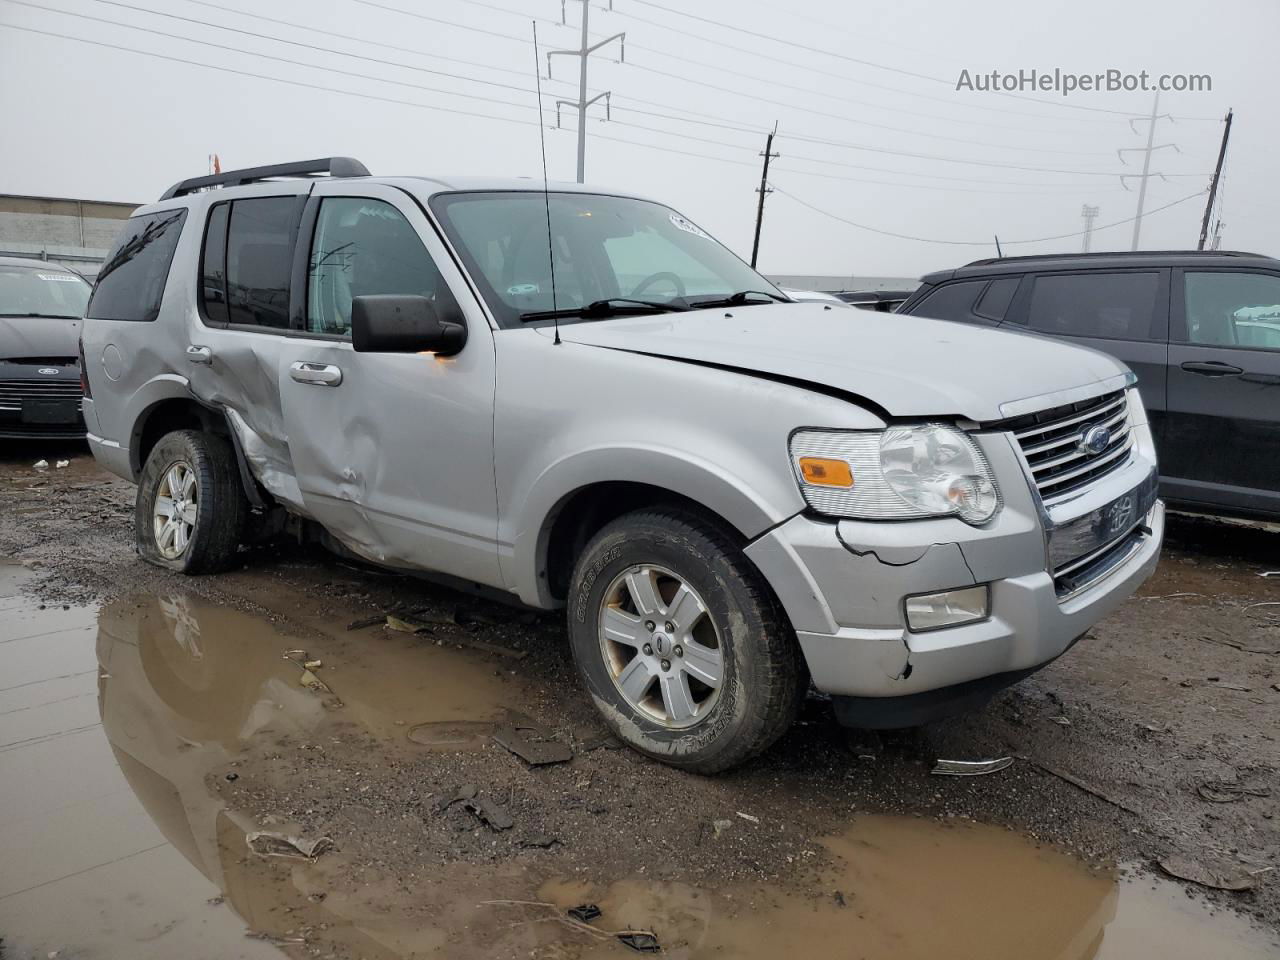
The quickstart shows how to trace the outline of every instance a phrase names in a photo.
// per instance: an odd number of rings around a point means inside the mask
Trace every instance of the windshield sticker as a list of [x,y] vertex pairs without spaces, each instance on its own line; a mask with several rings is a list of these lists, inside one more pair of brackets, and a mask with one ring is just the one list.
[[41,273],[36,275],[42,280],[60,282],[79,282],[79,278],[72,275],[64,274],[45,274]]
[[710,239],[709,235],[688,220],[678,214],[672,213],[669,217],[671,223],[680,230],[705,239]]
[[520,283],[508,287],[507,294],[511,296],[515,296],[528,295],[540,293],[540,286],[535,283]]

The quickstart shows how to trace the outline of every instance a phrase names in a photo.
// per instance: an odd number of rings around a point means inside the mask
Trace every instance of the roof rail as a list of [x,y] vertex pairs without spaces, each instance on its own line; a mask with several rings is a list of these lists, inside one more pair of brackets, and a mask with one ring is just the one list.
[[281,177],[308,177],[320,174],[327,174],[332,177],[370,177],[370,171],[359,161],[349,157],[330,157],[228,171],[223,173],[187,179],[173,185],[160,197],[161,201],[190,194],[206,187],[235,186]]
[[1139,251],[1100,251],[1047,254],[1032,254],[980,259],[972,261],[964,266],[985,266],[1009,262],[1081,259],[1129,258],[1159,257],[1163,258],[1180,256],[1199,257],[1208,257],[1212,256],[1273,259],[1267,255],[1241,251],[1221,250],[1141,250]]

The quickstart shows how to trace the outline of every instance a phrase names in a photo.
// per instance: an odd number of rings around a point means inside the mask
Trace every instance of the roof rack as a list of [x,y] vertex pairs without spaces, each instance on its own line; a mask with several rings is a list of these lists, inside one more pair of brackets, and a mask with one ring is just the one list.
[[1241,251],[1215,250],[1142,250],[1140,251],[1099,251],[1068,253],[1022,255],[975,260],[964,266],[985,266],[1011,262],[1053,260],[1080,259],[1165,257],[1187,256],[1191,257],[1212,256],[1273,259],[1266,255]]
[[309,177],[325,173],[332,177],[370,177],[370,171],[359,161],[349,157],[331,157],[228,171],[223,173],[187,179],[173,185],[160,197],[161,201],[190,194],[207,187],[236,186],[281,177]]

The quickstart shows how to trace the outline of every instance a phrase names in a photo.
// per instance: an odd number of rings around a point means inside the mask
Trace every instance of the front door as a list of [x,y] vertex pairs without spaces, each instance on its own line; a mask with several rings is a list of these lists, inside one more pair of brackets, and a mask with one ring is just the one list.
[[[294,312],[296,328],[281,359],[279,378],[290,453],[306,509],[353,552],[379,563],[440,571],[478,583],[499,586],[493,453],[494,343],[490,326],[424,213],[409,195],[394,187],[340,181],[316,185],[305,213],[299,242],[306,259],[295,268]],[[354,352],[350,338],[351,299],[365,294],[408,294],[429,296],[442,316],[460,313],[468,328],[468,344],[455,356]]]
[[1208,506],[1280,515],[1280,273],[1234,269],[1184,270],[1175,273],[1174,326],[1169,355],[1168,410],[1164,443],[1159,453],[1168,496]]

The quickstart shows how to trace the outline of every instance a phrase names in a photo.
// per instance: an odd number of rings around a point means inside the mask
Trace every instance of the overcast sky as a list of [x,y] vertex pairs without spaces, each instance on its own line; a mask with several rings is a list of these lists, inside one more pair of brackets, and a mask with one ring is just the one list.
[[[954,89],[961,72],[1106,71],[1210,75],[1213,91],[1162,94],[1155,144],[1177,144],[1153,155],[1148,212],[1206,189],[1228,106],[1235,110],[1222,202],[1223,246],[1279,255],[1280,180],[1274,173],[1279,140],[1274,41],[1280,34],[1280,4],[1272,0],[1075,0],[936,2],[921,0],[613,0],[592,0],[592,39],[626,31],[626,63],[618,63],[616,43],[592,57],[589,91],[612,90],[612,123],[598,103],[588,124],[587,182],[642,192],[671,203],[744,256],[749,256],[764,130],[779,124],[759,266],[766,272],[910,276],[994,254],[993,233],[1017,253],[1079,250],[1080,236],[1019,246],[1014,241],[1078,232],[1082,203],[1099,206],[1098,227],[1134,216],[1138,193],[1139,153],[1115,153],[1146,144],[1146,119],[1132,128],[1126,115],[1150,113],[1152,93],[1026,93],[1030,99]],[[540,175],[531,21],[536,17],[542,49],[577,46],[582,0],[567,0],[568,26],[561,26],[561,0],[112,0],[0,0],[0,192],[142,202],[154,199],[173,181],[205,172],[208,153],[219,153],[224,169],[335,154],[356,156],[376,174]],[[575,132],[555,128],[554,97],[577,98],[577,59],[557,56],[545,85],[548,163],[553,180],[575,177]],[[1144,219],[1142,247],[1194,247],[1204,206],[1203,194]],[[1129,249],[1131,223],[1096,232],[1093,249]],[[916,238],[895,239],[842,221]]]

